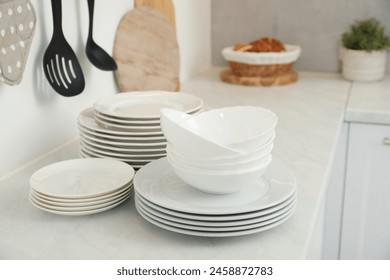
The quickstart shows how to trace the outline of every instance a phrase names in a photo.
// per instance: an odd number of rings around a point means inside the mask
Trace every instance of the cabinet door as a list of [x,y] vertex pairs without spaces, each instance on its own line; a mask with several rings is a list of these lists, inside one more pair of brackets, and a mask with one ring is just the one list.
[[340,259],[390,259],[390,147],[389,143],[390,135],[390,126],[352,123],[350,127],[345,193]]

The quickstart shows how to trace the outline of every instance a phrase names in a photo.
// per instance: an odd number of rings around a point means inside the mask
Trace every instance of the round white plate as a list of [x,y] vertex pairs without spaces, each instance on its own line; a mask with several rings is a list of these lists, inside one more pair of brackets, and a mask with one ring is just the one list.
[[49,210],[62,211],[84,211],[93,210],[109,206],[113,204],[115,204],[128,198],[131,192],[129,189],[128,191],[119,197],[115,199],[110,200],[106,202],[101,202],[100,204],[90,205],[75,206],[71,205],[61,206],[49,204],[35,196],[31,191],[30,195],[30,198],[35,204],[40,206]]
[[281,210],[297,200],[295,192],[288,198],[284,201],[272,207],[267,208],[261,210],[238,214],[216,215],[211,215],[193,214],[176,211],[161,207],[148,201],[136,192],[135,191],[135,196],[144,204],[158,212],[161,213],[187,220],[218,222],[233,221],[250,219],[268,215]]
[[120,189],[118,192],[114,192],[100,197],[87,199],[62,199],[50,197],[45,196],[36,192],[32,188],[30,191],[31,195],[38,199],[43,203],[48,205],[57,206],[70,206],[74,207],[94,205],[104,203],[118,198],[130,191],[134,191],[132,185],[129,185],[124,188]]
[[94,115],[95,119],[100,119],[105,121],[109,123],[125,125],[132,126],[140,126],[145,127],[149,126],[154,127],[152,126],[160,127],[160,119],[152,120],[146,120],[140,121],[129,119],[123,119],[115,117],[112,117],[108,115],[103,114],[95,110]]
[[100,143],[94,141],[86,138],[81,135],[80,140],[82,143],[94,150],[100,151],[119,152],[129,154],[138,154],[151,153],[153,154],[163,152],[161,153],[166,153],[166,145],[158,146],[130,146],[132,145],[118,147]]
[[48,165],[36,171],[30,178],[30,185],[32,189],[37,192],[48,196],[60,198],[88,198],[100,196],[114,192],[131,182],[135,173],[134,169],[129,165],[123,162],[109,159],[93,158],[82,158],[63,161]]
[[152,148],[157,148],[166,147],[167,143],[166,141],[154,142],[151,143],[146,141],[144,142],[140,142],[126,141],[128,142],[120,141],[113,141],[99,137],[96,136],[83,131],[79,131],[80,137],[81,138],[95,142],[110,147],[121,147],[137,149],[138,148],[147,148],[145,149]]
[[125,136],[131,136],[136,137],[141,136],[145,137],[148,136],[159,137],[163,136],[162,130],[153,132],[148,131],[140,132],[136,132],[121,130],[116,130],[105,128],[101,126],[99,126],[97,122],[95,120],[93,114],[93,108],[87,108],[80,112],[80,113],[77,120],[79,125],[83,127],[90,129],[88,130],[93,130],[101,133],[105,133],[110,135]]
[[[269,166],[261,181],[246,187],[236,193],[224,195],[213,195],[202,192],[186,184],[177,177],[165,157],[151,162],[144,166],[137,172],[134,178],[134,188],[142,197],[155,204],[172,210],[195,214],[214,215],[219,215],[236,214],[260,210],[272,207],[284,201],[294,193],[296,189],[296,179],[292,173],[284,166],[274,161]],[[263,196],[263,188],[268,186],[268,192]]]
[[125,124],[120,124],[111,122],[101,118],[99,116],[95,115],[95,120],[98,124],[99,125],[108,129],[119,130],[134,132],[162,132],[161,129],[160,125],[154,126],[136,126]]
[[125,197],[121,200],[108,206],[104,207],[96,208],[98,209],[79,211],[61,211],[49,209],[45,207],[40,206],[40,205],[35,203],[34,200],[29,197],[29,200],[31,204],[40,209],[47,212],[59,215],[72,216],[78,216],[94,214],[106,211],[111,209],[119,205],[127,200],[131,195],[130,193],[129,195]]
[[89,145],[87,145],[82,141],[80,139],[80,148],[86,151],[90,154],[97,156],[105,155],[122,161],[123,160],[130,160],[135,162],[139,161],[144,162],[149,160],[157,159],[166,155],[167,154],[163,151],[158,151],[152,152],[146,151],[142,151],[138,153],[111,152],[110,150],[95,148]]
[[152,144],[156,142],[158,143],[162,142],[166,142],[166,138],[162,135],[163,136],[133,136],[135,135],[127,136],[120,136],[107,133],[104,133],[92,130],[85,127],[79,124],[78,127],[80,132],[89,134],[98,139],[113,141],[119,143],[123,142],[127,144],[128,142],[131,143],[146,143],[144,144],[150,143]]
[[278,217],[292,209],[296,204],[295,200],[286,206],[278,210],[266,215],[257,216],[253,218],[249,218],[237,220],[217,221],[207,221],[188,219],[166,214],[166,213],[158,211],[144,203],[142,201],[139,196],[135,195],[135,203],[145,211],[146,211],[146,214],[151,214],[151,217],[155,216],[172,222],[181,224],[197,226],[206,227],[232,227],[248,225],[256,224],[262,222]]
[[286,212],[281,214],[278,216],[267,220],[252,224],[239,225],[235,226],[216,227],[212,226],[199,226],[180,223],[174,222],[170,220],[166,220],[147,211],[140,205],[136,205],[136,209],[140,212],[149,217],[161,223],[179,228],[183,229],[199,231],[218,232],[230,232],[246,230],[266,226],[276,222],[285,218],[290,215],[294,212],[295,208],[293,208]]
[[268,230],[280,225],[288,220],[294,213],[293,212],[288,216],[273,223],[265,226],[260,226],[256,228],[238,231],[213,232],[211,231],[203,231],[184,229],[162,223],[158,221],[153,219],[139,211],[138,213],[146,220],[151,223],[159,227],[170,231],[188,235],[204,237],[226,237],[239,236],[257,233],[263,231]]
[[124,119],[160,119],[160,108],[170,108],[189,113],[199,110],[202,107],[203,103],[202,99],[190,94],[178,92],[152,91],[141,91],[139,92],[130,92],[122,93],[111,96],[105,97],[97,101],[94,105],[95,110],[103,114]]

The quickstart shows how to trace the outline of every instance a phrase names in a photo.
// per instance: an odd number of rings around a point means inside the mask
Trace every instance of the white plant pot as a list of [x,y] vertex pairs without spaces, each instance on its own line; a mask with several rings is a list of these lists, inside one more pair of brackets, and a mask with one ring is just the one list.
[[342,73],[344,78],[352,81],[367,82],[371,82],[380,80],[385,76],[386,65],[387,51],[374,51],[370,52],[343,48],[341,49],[342,67]]

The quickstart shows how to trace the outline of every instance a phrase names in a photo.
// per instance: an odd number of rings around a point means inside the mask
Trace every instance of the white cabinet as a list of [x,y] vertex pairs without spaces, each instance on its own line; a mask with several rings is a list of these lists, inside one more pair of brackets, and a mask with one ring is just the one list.
[[340,248],[340,259],[390,259],[390,126],[369,124],[351,123],[349,129],[349,137],[347,151],[344,201],[342,217],[342,224]]

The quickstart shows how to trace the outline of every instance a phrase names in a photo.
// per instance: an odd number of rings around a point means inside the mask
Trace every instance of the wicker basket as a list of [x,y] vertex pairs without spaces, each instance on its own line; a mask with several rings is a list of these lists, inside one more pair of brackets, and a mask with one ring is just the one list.
[[277,76],[291,72],[292,66],[293,63],[281,64],[267,64],[259,65],[242,63],[238,62],[228,61],[231,69],[233,73],[237,76],[256,77],[262,77]]

